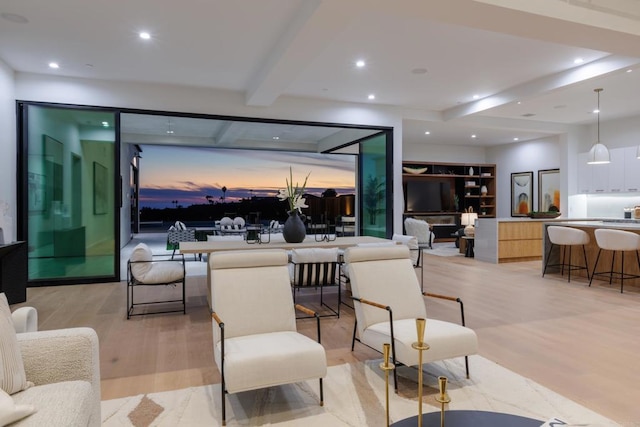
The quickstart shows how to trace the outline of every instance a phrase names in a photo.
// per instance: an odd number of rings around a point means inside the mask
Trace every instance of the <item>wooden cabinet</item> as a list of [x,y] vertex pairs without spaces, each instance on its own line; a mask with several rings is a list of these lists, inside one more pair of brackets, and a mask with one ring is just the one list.
[[[496,216],[497,207],[496,192],[496,164],[459,163],[411,162],[405,161],[403,165],[403,186],[405,205],[405,215],[432,215],[458,213],[470,208],[481,217],[492,218]],[[417,194],[433,199],[438,197],[443,199],[438,203],[419,202]],[[411,173],[423,170],[427,170],[420,173]]]

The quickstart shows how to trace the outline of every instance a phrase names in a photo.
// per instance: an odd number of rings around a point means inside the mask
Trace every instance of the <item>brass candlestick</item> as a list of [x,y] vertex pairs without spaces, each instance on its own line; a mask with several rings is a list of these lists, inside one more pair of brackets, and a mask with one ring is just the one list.
[[390,423],[389,408],[389,371],[394,369],[394,365],[389,363],[390,357],[390,343],[383,343],[383,363],[380,364],[380,368],[385,372],[385,387],[386,419],[386,423],[387,427],[389,427]]
[[451,400],[446,391],[447,381],[447,377],[439,376],[438,378],[439,390],[440,394],[436,397],[436,401],[441,402],[441,427],[444,427],[445,410],[445,404],[450,402]]
[[422,360],[422,354],[424,350],[427,350],[431,347],[426,343],[424,341],[424,334],[426,323],[426,319],[422,318],[417,318],[416,323],[417,337],[418,341],[412,344],[412,348],[418,350],[419,361],[418,380],[418,427],[422,427],[422,407],[423,383]]

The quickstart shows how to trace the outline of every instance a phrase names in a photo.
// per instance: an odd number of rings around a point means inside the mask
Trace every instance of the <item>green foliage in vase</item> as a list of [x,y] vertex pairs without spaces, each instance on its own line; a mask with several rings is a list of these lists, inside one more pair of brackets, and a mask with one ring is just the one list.
[[384,199],[385,193],[385,183],[376,176],[370,175],[367,178],[365,185],[363,198],[365,208],[369,217],[369,225],[376,225],[376,218],[377,214],[385,210],[379,207],[380,202]]

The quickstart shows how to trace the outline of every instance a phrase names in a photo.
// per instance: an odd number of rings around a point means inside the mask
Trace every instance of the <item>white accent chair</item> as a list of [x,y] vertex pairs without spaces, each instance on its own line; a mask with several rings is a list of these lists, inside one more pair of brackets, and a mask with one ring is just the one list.
[[37,311],[30,307],[22,307],[12,313],[16,335],[27,379],[35,385],[10,395],[16,405],[34,404],[36,412],[10,425],[19,427],[44,426],[101,426],[101,407],[100,370],[98,337],[92,328],[72,328],[37,332]]
[[404,221],[405,231],[407,235],[416,236],[418,243],[421,248],[428,248],[432,249],[432,246],[434,238],[434,234],[431,230],[431,226],[426,221],[413,218],[406,218]]
[[[220,242],[237,241],[241,242],[245,239],[240,235],[207,235],[207,242]],[[211,267],[210,262],[210,258],[206,261],[210,264],[208,266],[207,289],[208,289],[206,297],[207,299],[208,305],[211,309],[212,305],[211,300],[211,276],[210,271]]]
[[397,243],[406,245],[409,249],[412,263],[415,269],[420,269],[420,283],[421,291],[424,291],[424,272],[423,265],[424,261],[423,254],[423,247],[420,246],[416,237],[411,235],[393,234],[392,236],[392,240]]
[[[320,342],[320,321],[316,313],[299,305],[294,305],[291,291],[287,252],[282,249],[265,250],[217,252],[211,255],[210,264],[212,280],[212,312],[214,357],[222,378],[222,425],[226,425],[226,413],[225,394],[275,386],[318,378],[321,406],[323,402],[322,378],[326,376],[327,364],[325,351]],[[317,318],[318,341],[317,342],[296,331],[295,308]]]
[[244,218],[240,217],[235,217],[233,220],[229,217],[223,217],[220,222],[220,235],[240,235],[244,236],[246,232],[245,222]]
[[[180,254],[180,260],[165,259],[160,256],[154,256],[148,246],[144,243],[139,243],[134,249],[128,262],[127,275],[127,320],[132,316],[142,315],[179,312],[186,313],[185,276],[186,278],[184,255]],[[181,299],[157,300],[136,301],[134,297],[135,289],[141,287],[173,287],[182,286]],[[134,312],[137,306],[175,304],[173,303],[181,303],[181,307],[177,309],[171,307],[158,309],[162,311],[146,311]]]
[[[410,346],[417,341],[415,319],[421,318],[427,319],[424,340],[431,348],[423,353],[423,363],[427,363],[461,356],[465,356],[466,375],[469,376],[468,356],[477,353],[477,337],[475,332],[465,326],[463,304],[459,298],[421,292],[411,260],[409,249],[402,244],[391,247],[352,247],[345,250],[345,261],[348,263],[356,317],[352,342],[352,351],[356,340],[378,351],[382,350],[384,343],[391,343],[391,356],[395,365],[417,366],[419,353]],[[459,303],[461,311],[461,325],[445,321],[428,318],[423,296],[439,298]],[[397,375],[394,369],[395,388],[397,393]]]

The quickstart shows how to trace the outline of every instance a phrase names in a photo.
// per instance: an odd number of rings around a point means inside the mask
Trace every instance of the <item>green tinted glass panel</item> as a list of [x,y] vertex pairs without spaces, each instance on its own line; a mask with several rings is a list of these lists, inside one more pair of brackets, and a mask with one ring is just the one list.
[[29,251],[29,280],[65,279],[115,276],[116,243],[114,221],[115,208],[114,191],[115,161],[115,113],[110,113],[29,105],[27,112],[27,186],[25,190],[27,202],[27,236]]
[[387,138],[385,134],[380,134],[360,143],[360,167],[359,171],[360,177],[361,223],[361,234],[370,236],[387,237],[387,201],[387,186],[388,182],[387,171]]

